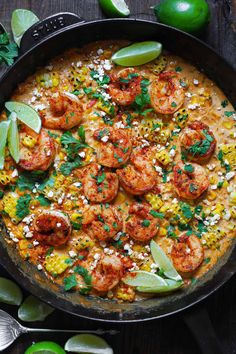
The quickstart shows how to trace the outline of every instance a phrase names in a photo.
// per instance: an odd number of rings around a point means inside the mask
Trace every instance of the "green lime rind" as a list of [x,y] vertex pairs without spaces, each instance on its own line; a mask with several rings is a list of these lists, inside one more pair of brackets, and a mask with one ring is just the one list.
[[7,139],[9,127],[10,125],[10,121],[3,121],[1,122],[0,123],[0,169],[3,169],[4,167],[5,155],[5,151]]
[[24,301],[18,310],[18,316],[20,320],[27,322],[42,321],[49,315],[54,311],[54,308],[42,302],[38,299],[31,295],[24,300]]
[[167,279],[167,281],[166,279],[167,284],[166,286],[148,287],[140,286],[136,288],[139,292],[152,293],[165,293],[174,291],[178,289],[183,286],[183,281],[175,281]]
[[125,1],[123,0],[99,0],[99,3],[102,9],[107,16],[112,17],[126,17],[130,15],[130,11]]
[[31,11],[30,10],[22,9],[17,9],[12,12],[11,25],[11,27],[14,39],[14,40],[18,46],[20,46],[20,42],[22,37],[26,30],[39,21],[38,17]]
[[33,344],[26,350],[24,354],[66,354],[66,353],[62,347],[56,343],[51,341],[41,341],[43,342],[38,342]]
[[157,275],[153,273],[145,271],[133,271],[135,272],[131,272],[124,278],[122,280],[125,284],[136,287],[148,287],[146,288],[154,287],[158,287],[167,286],[167,282],[164,279]]
[[118,65],[125,66],[137,66],[145,64],[155,59],[161,54],[162,48],[162,44],[158,42],[152,41],[144,41],[146,42],[141,42],[135,43],[127,47],[121,49],[112,56],[112,61]]
[[1,277],[0,278],[0,302],[7,304],[20,306],[21,303],[23,299],[23,295],[21,290],[19,286],[15,283],[9,279]]
[[17,164],[19,162],[20,158],[20,148],[19,135],[17,122],[17,118],[15,113],[14,112],[9,115],[10,124],[8,132],[8,147],[11,155]]
[[5,103],[5,105],[6,109],[11,112],[15,112],[17,116],[17,118],[37,133],[39,133],[41,128],[41,121],[40,117],[36,111],[31,107],[25,103],[12,101],[9,101]]
[[175,281],[182,281],[182,279],[174,267],[171,260],[170,259],[156,242],[152,240],[150,244],[151,253],[155,263],[158,265],[159,269],[161,269],[166,277]]
[[183,1],[179,0],[162,0],[158,5],[154,6],[154,13],[158,21],[170,26],[177,28],[189,33],[198,33],[203,30],[210,20],[210,13],[209,6],[205,0],[185,0],[183,5]]
[[90,334],[81,334],[72,337],[67,341],[64,347],[65,350],[69,352],[79,353],[100,354],[113,354],[113,350],[108,344],[105,340],[98,336]]

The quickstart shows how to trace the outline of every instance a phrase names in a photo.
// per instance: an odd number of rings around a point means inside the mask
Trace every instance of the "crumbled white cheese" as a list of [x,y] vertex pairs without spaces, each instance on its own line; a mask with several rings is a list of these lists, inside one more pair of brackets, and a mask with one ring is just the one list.
[[38,264],[37,267],[37,268],[40,272],[43,268],[41,264]]
[[228,181],[234,177],[235,176],[235,172],[233,171],[229,172],[225,175],[226,180]]
[[77,253],[75,251],[71,250],[67,253],[69,253],[69,255],[71,258],[75,258],[77,255]]
[[102,141],[105,143],[109,140],[109,136],[106,135],[102,137],[101,140]]

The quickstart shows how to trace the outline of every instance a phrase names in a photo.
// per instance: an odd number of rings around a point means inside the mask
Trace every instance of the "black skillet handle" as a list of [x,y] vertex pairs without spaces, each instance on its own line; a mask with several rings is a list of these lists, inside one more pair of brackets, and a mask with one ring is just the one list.
[[216,335],[207,311],[203,306],[197,306],[190,310],[184,313],[183,318],[188,327],[191,331],[203,354],[225,354]]
[[84,19],[78,15],[73,13],[66,12],[64,13],[59,13],[51,16],[43,20],[36,23],[27,30],[24,34],[21,40],[20,47],[20,54],[24,53],[40,42],[44,39],[68,26],[81,22],[84,22]]

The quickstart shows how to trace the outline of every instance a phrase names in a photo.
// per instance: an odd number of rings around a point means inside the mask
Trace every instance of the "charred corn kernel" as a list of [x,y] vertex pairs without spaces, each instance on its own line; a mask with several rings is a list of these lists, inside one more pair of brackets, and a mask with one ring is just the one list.
[[6,171],[1,170],[0,173],[0,184],[3,185],[7,185],[11,183],[12,179],[8,174]]
[[236,191],[234,191],[230,193],[229,200],[231,205],[236,205]]
[[28,253],[29,248],[28,247],[30,244],[31,243],[27,240],[23,239],[18,242],[18,246],[19,252],[22,258],[27,259],[29,256],[29,251]]
[[55,254],[46,257],[44,264],[46,271],[52,275],[59,275],[63,273],[69,266],[69,265],[70,264],[66,263],[66,259],[68,259],[68,256],[64,255]]
[[74,204],[72,200],[66,200],[63,204],[63,208],[68,211],[72,210],[74,206]]
[[36,145],[37,141],[36,139],[29,135],[26,135],[21,141],[24,146],[30,148],[32,148]]
[[135,292],[133,288],[128,286],[124,284],[123,284],[119,286],[116,292],[116,296],[118,300],[126,301],[131,302],[133,302],[135,297]]
[[213,185],[218,183],[218,178],[216,176],[212,175],[209,177],[209,181],[211,185],[212,184]]
[[235,220],[236,216],[236,206],[235,208],[234,206],[230,208],[231,218],[232,216]]
[[169,204],[165,203],[167,204],[165,204],[162,206],[161,207],[159,210],[160,212],[165,213],[169,208],[170,207]]
[[56,87],[59,85],[60,79],[58,73],[54,72],[49,72],[51,73],[46,73],[39,75],[36,76],[36,81],[41,87],[45,88],[49,88]]
[[80,218],[82,217],[82,213],[76,212],[77,213],[73,213],[71,216],[71,220],[74,222],[75,222],[79,219],[77,218]]
[[161,56],[155,60],[148,65],[149,70],[153,72],[154,74],[158,74],[162,72],[165,68],[167,64],[167,57],[163,56]]
[[18,199],[18,195],[14,192],[10,192],[3,197],[3,201],[4,211],[8,214],[11,219],[13,223],[17,223],[21,220],[16,216],[16,207]]
[[174,114],[175,121],[180,128],[184,128],[186,126],[189,116],[189,110],[185,109],[187,108],[183,108],[179,110]]
[[232,143],[234,144],[223,144],[221,147],[221,149],[224,155],[224,159],[228,161],[227,162],[233,167],[236,166],[236,143]]
[[115,200],[115,203],[120,204],[124,202],[125,202],[126,198],[125,194],[122,192],[118,192],[117,196]]
[[219,248],[220,244],[220,240],[226,235],[226,232],[218,228],[212,228],[210,231],[202,235],[202,244],[206,246],[211,249],[215,249]]
[[225,208],[223,204],[217,203],[214,210],[213,209],[212,214],[215,214],[213,215],[217,214],[221,216],[223,215],[223,212]]
[[161,164],[165,166],[169,164],[171,161],[172,163],[172,159],[169,153],[166,149],[163,149],[157,152],[155,158],[156,156],[157,161],[161,163]]
[[212,201],[216,199],[217,197],[217,193],[215,191],[211,190],[209,190],[207,195],[207,199],[210,201]]
[[59,156],[60,160],[64,160],[64,159],[66,155],[65,153],[61,151],[58,156]]
[[133,251],[136,252],[141,253],[142,252],[146,252],[146,250],[144,246],[137,244],[136,243],[133,247]]
[[223,125],[224,128],[228,129],[232,129],[235,123],[233,122],[235,121],[226,120],[228,121],[223,121],[222,125]]
[[151,204],[152,208],[156,210],[160,209],[163,205],[164,204],[161,198],[154,194],[150,193],[149,193],[145,195],[145,199]]
[[86,235],[87,236],[81,236],[76,239],[78,240],[75,240],[74,244],[75,248],[79,251],[83,249],[90,248],[94,246],[94,242],[93,241],[90,237]]
[[167,231],[166,228],[160,227],[159,232],[158,230],[158,235],[161,236],[166,236],[167,235]]

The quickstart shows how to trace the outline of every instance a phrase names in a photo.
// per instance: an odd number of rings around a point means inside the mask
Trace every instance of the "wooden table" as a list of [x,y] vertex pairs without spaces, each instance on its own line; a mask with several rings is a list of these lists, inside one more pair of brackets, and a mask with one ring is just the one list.
[[[114,349],[114,354],[196,354],[200,353],[193,337],[181,318],[181,315],[161,320],[134,324],[125,324],[116,326],[111,324],[104,324],[74,317],[56,310],[43,324],[35,324],[47,327],[88,329],[97,328],[117,328],[122,332],[114,337],[105,336],[107,340]],[[224,349],[224,354],[236,354],[236,275],[230,281],[215,294],[202,303],[208,310],[214,327]],[[209,0],[212,15],[209,27],[203,39],[212,46],[236,68],[236,0]],[[79,13],[87,20],[104,17],[96,0],[10,0],[0,0],[0,20],[9,31],[11,12],[16,8],[27,8],[35,12],[40,19],[44,18],[56,12],[67,11]],[[58,336],[50,334],[41,335],[36,334],[21,337],[11,348],[3,352],[7,354],[23,354],[25,349],[34,341],[47,340],[54,340],[63,345],[69,336],[63,335]],[[127,0],[133,16],[146,19],[154,19],[153,12],[149,7],[159,1],[151,0]],[[0,306],[15,315],[18,310],[10,306]],[[0,276],[7,275],[0,268]]]

